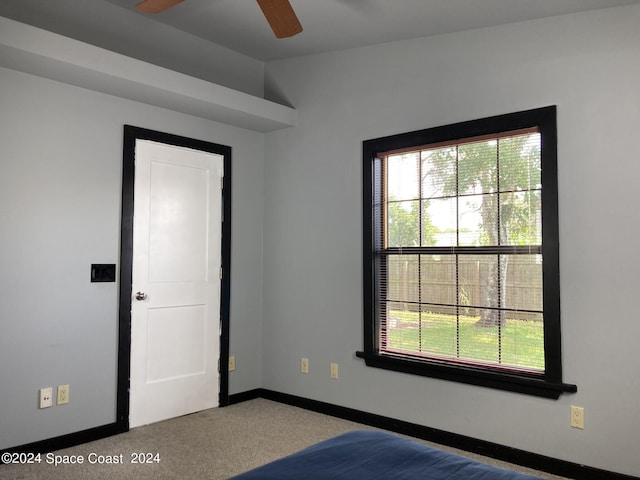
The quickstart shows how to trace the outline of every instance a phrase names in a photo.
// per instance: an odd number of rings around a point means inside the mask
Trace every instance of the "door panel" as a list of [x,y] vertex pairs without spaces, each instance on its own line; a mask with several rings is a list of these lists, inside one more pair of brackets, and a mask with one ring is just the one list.
[[191,305],[178,307],[149,309],[148,313],[146,373],[146,382],[150,383],[173,380],[183,377],[206,374],[207,344],[207,309],[205,305]]
[[207,258],[209,238],[208,199],[210,195],[209,172],[204,168],[194,168],[153,161],[150,166],[149,259],[149,282],[206,281],[208,277]]

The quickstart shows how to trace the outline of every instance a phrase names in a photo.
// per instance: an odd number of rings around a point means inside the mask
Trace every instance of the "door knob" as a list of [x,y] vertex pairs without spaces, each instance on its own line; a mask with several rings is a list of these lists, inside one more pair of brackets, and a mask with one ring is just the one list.
[[148,297],[146,293],[142,292],[137,292],[135,295],[136,300],[142,301],[147,299]]

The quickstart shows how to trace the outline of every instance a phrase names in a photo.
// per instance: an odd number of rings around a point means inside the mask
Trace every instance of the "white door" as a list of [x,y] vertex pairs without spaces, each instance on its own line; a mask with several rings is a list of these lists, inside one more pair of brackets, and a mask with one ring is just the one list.
[[138,139],[135,146],[135,165],[131,343],[130,426],[135,427],[218,406],[219,390],[218,362],[220,351],[220,289],[223,156],[201,151]]

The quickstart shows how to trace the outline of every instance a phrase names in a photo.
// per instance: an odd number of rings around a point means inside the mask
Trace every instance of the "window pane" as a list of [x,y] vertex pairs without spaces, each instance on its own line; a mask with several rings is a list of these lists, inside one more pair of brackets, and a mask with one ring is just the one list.
[[385,324],[381,327],[381,345],[386,345],[386,350],[404,352],[420,352],[420,313],[416,311],[417,307],[412,310],[403,308],[407,306],[396,302],[389,302],[387,305],[387,316]]
[[[471,360],[486,363],[500,363],[500,356],[499,327],[479,327],[478,316],[460,316],[460,320],[459,329],[460,333],[459,346],[459,358],[463,360]],[[477,309],[477,313],[480,318],[493,316],[494,312],[484,309]]]
[[457,199],[455,198],[432,199],[424,203],[424,213],[425,225],[429,226],[431,234],[423,237],[423,246],[453,246],[457,245],[457,221],[456,217],[457,207],[456,208]]
[[540,133],[532,133],[534,134],[519,135],[510,137],[502,138],[499,143],[500,159],[500,191],[514,191],[533,190],[541,188],[541,168],[540,145]]
[[455,307],[444,307],[434,308],[427,305],[422,305],[421,340],[422,353],[433,356],[455,358],[457,347],[457,328],[456,311]]
[[458,198],[459,212],[459,246],[489,246],[498,245],[498,194],[485,194],[483,195],[472,195]]
[[420,246],[420,230],[419,207],[420,201],[389,202],[387,208],[387,241],[388,247]]
[[392,310],[404,310],[417,309],[417,307],[411,307],[410,302],[415,304],[419,301],[418,290],[418,275],[419,255],[396,255],[387,257],[387,298],[390,302]]
[[458,189],[460,195],[468,194],[489,193],[497,192],[497,141],[492,140],[462,144],[458,148]]
[[421,152],[423,178],[422,189],[422,197],[426,199],[448,196],[455,196],[457,193],[456,177],[457,169],[456,147],[446,147],[426,150]]
[[388,177],[387,188],[387,195],[389,200],[413,200],[419,198],[419,156],[418,152],[414,152],[406,154],[389,156],[387,160]]
[[[543,308],[542,255],[502,255],[500,259],[502,271],[505,272],[504,303],[504,308],[515,310],[524,310],[542,312]],[[541,315],[524,312],[509,313],[509,318],[542,321]]]
[[501,355],[502,365],[525,368],[537,371],[544,371],[545,366],[544,353],[544,331],[542,321],[532,321],[508,319],[505,327],[501,328]]
[[[499,300],[498,255],[460,255],[458,260],[459,264],[459,291],[458,296],[460,306],[487,307],[496,308],[500,307]],[[488,321],[498,321],[497,311],[489,310],[483,312],[483,317],[477,310],[479,309],[472,308],[467,313],[473,316],[481,316],[482,319]]]
[[[420,272],[421,288],[421,300],[423,303],[452,305],[456,304],[456,255],[420,255],[421,268]],[[438,311],[434,306],[433,311]]]
[[541,191],[529,191],[525,192],[504,193],[500,195],[500,219],[502,227],[502,233],[501,244],[506,245],[540,245],[542,241],[542,207],[540,199]]

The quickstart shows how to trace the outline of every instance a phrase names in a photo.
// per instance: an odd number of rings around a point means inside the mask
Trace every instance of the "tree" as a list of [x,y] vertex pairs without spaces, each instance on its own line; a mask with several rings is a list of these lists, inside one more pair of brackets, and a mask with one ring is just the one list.
[[388,204],[387,214],[388,222],[387,221],[388,228],[387,241],[389,246],[415,246],[419,245],[419,220],[414,210],[414,202],[398,202],[391,198]]
[[399,202],[392,197],[388,200],[388,207],[387,211],[388,219],[387,223],[388,227],[387,241],[389,247],[403,247],[420,246],[421,242],[420,229],[422,223],[422,244],[430,244],[434,242],[435,235],[439,233],[439,229],[432,223],[426,212],[429,205],[428,201],[422,201],[422,220],[419,214],[420,206],[420,202],[416,200]]
[[[426,213],[429,205],[428,201],[422,200],[396,201],[394,197],[390,197],[387,204],[387,242],[389,247],[414,247],[434,243],[435,235],[439,230],[434,226]],[[396,256],[394,260],[389,260],[389,272],[388,279],[390,284],[395,283],[402,292],[400,296],[409,301],[410,279],[419,270],[420,258],[417,254],[411,256]],[[407,310],[416,307],[410,307],[409,303],[405,303],[402,309]],[[420,205],[422,205],[422,215],[420,215]],[[422,237],[420,234],[422,224]]]
[[[430,187],[433,197],[458,197],[458,210],[476,213],[480,220],[475,241],[479,246],[522,245],[536,245],[541,243],[539,223],[540,219],[541,170],[539,133],[527,133],[495,139],[479,141],[444,147],[428,151],[423,157],[423,182]],[[485,308],[477,325],[485,327],[505,324],[504,312],[498,309],[505,305],[508,256],[487,256],[490,261],[490,271],[484,291]]]

